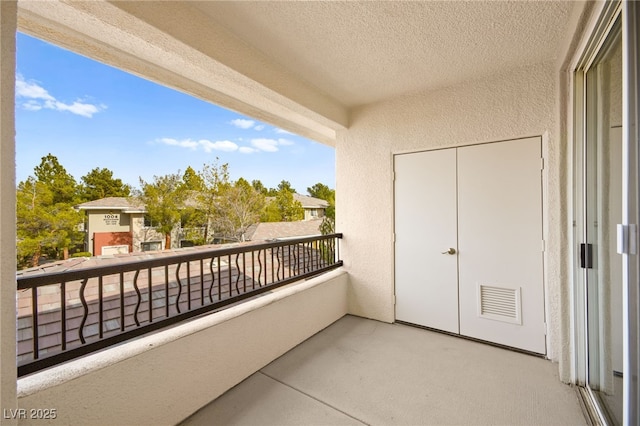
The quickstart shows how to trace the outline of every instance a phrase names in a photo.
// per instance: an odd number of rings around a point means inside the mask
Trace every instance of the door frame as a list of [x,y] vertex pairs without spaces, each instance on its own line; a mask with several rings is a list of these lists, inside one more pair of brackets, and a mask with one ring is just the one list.
[[[588,379],[588,367],[586,299],[583,274],[579,271],[578,244],[583,241],[585,190],[584,183],[585,161],[583,150],[586,136],[586,109],[585,88],[586,72],[591,66],[617,19],[621,19],[622,30],[623,84],[623,137],[622,239],[617,242],[622,247],[623,275],[623,353],[624,361],[623,424],[637,424],[640,419],[640,391],[638,383],[634,383],[633,378],[640,374],[640,325],[638,321],[640,302],[640,258],[638,251],[639,244],[637,227],[640,222],[640,210],[638,203],[640,196],[640,130],[638,126],[640,122],[640,69],[638,65],[640,37],[640,6],[637,2],[620,0],[602,4],[599,10],[595,11],[586,31],[586,35],[573,60],[568,79],[573,96],[568,108],[573,122],[569,127],[573,150],[572,167],[572,198],[569,202],[574,226],[569,252],[572,260],[571,275],[571,331],[573,351],[570,381],[584,387]],[[582,392],[591,414],[595,415],[596,420],[606,423],[606,418],[590,389]]]
[[422,149],[397,150],[390,153],[389,159],[392,172],[392,218],[393,228],[391,252],[392,252],[394,285],[393,294],[394,321],[398,320],[396,312],[396,284],[395,280],[396,274],[396,252],[395,247],[396,235],[395,222],[396,216],[395,207],[396,203],[395,190],[395,156],[401,155],[472,146],[514,141],[531,138],[541,138],[541,153],[543,165],[541,174],[542,210],[542,227],[544,248],[542,252],[542,284],[544,301],[545,341],[546,352],[545,357],[549,359],[553,358],[557,349],[552,346],[553,337],[549,328],[551,311],[550,307],[548,281],[548,258],[549,252],[547,248],[549,223],[548,181],[549,137],[548,133],[543,134],[527,134],[503,139],[455,143],[444,146],[438,146]]

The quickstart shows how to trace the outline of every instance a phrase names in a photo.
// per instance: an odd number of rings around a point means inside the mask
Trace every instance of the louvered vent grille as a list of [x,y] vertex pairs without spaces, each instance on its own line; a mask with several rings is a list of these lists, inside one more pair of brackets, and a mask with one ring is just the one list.
[[479,285],[478,292],[478,315],[482,317],[502,321],[521,324],[521,313],[520,292],[520,288],[511,288],[483,285]]

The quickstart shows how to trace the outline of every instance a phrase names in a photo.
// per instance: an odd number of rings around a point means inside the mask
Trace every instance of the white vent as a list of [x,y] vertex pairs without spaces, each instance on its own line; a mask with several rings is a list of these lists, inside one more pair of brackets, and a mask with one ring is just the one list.
[[478,316],[484,318],[518,324],[522,325],[521,316],[521,301],[520,288],[513,288],[483,285],[478,283],[477,293],[478,297]]

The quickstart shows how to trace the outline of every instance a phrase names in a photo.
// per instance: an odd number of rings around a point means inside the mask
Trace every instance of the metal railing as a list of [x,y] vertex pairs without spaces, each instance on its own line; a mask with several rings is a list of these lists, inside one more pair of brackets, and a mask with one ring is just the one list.
[[339,253],[339,240],[343,234],[327,235],[283,240],[228,248],[195,250],[185,254],[167,254],[145,260],[37,275],[21,276],[17,278],[18,300],[18,377],[23,376],[102,349],[205,313],[212,312],[289,283],[314,276],[342,266]]

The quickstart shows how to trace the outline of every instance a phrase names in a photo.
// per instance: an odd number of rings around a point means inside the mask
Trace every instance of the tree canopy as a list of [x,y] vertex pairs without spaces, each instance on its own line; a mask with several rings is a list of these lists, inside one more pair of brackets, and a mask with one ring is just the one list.
[[42,256],[53,259],[68,258],[69,249],[81,243],[83,239],[83,234],[79,228],[83,217],[82,213],[76,211],[73,207],[78,198],[77,184],[74,179],[59,162],[55,156],[49,154],[41,159],[41,163],[34,168],[35,177],[31,176],[17,186],[16,208],[17,218],[17,267],[37,266]]
[[91,201],[109,197],[129,197],[131,193],[131,187],[123,183],[121,179],[114,178],[111,170],[104,168],[95,168],[81,178],[82,183],[79,188],[80,198],[84,201]]
[[147,216],[159,232],[165,236],[165,248],[171,248],[171,231],[180,223],[181,217],[181,211],[184,205],[186,193],[182,184],[182,177],[178,174],[169,174],[162,176],[154,176],[153,181],[147,182],[140,178],[140,183],[141,189],[139,194],[139,198],[146,207]]
[[281,183],[278,190],[275,195],[267,204],[261,215],[261,221],[266,222],[292,221],[303,220],[304,218],[304,210],[302,204],[293,197],[294,193],[291,189],[290,185],[284,185]]
[[312,186],[306,189],[310,196],[328,201],[329,205],[325,212],[326,216],[331,219],[335,220],[335,190],[330,188],[326,185],[321,183],[317,183]]
[[213,223],[217,232],[221,234],[225,240],[244,241],[246,233],[249,227],[259,221],[261,212],[264,208],[265,204],[265,199],[264,195],[260,193],[244,179],[240,178],[233,185],[228,187],[223,195],[220,199]]

